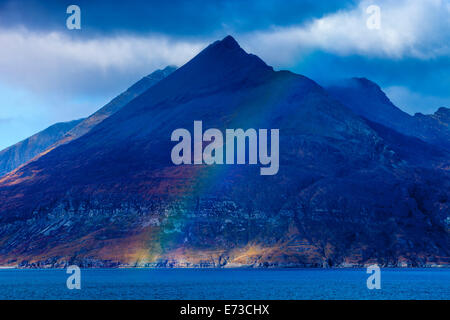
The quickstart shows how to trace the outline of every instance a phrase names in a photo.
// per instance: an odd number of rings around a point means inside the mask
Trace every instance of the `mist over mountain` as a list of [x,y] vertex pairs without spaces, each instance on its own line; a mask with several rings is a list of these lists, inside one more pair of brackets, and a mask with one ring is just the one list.
[[[385,266],[417,266],[449,264],[449,154],[444,150],[394,128],[397,122],[390,122],[391,115],[405,127],[411,121],[371,84],[364,82],[344,95],[352,105],[341,102],[311,79],[288,71],[275,71],[257,56],[246,53],[231,36],[211,44],[189,62],[149,88],[78,138],[56,148],[0,180],[0,263],[4,265],[63,267],[73,263],[86,267],[145,266],[181,267],[284,266],[359,266],[375,262]],[[172,147],[171,134],[177,128],[193,129],[193,122],[201,119],[205,128],[280,129],[280,167],[277,175],[261,176],[255,165],[173,165],[170,156]],[[359,104],[360,89],[367,93]],[[366,110],[366,103],[371,102],[373,107]]]
[[410,136],[416,137],[422,140],[450,150],[450,129],[448,125],[448,117],[449,109],[445,108],[441,108],[433,116],[426,116],[419,114],[412,116],[401,110],[393,104],[377,84],[365,78],[352,78],[331,86],[327,87],[327,91],[331,93],[335,98],[358,114],[372,121],[383,125],[393,129],[400,133]]

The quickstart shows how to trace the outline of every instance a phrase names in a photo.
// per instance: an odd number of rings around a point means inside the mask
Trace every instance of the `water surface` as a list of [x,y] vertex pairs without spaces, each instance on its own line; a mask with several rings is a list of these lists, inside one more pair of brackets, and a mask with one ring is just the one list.
[[0,273],[0,299],[7,299],[211,299],[385,299],[450,299],[450,269],[381,269],[381,290],[368,290],[366,284],[368,276],[365,269],[81,269],[81,290],[68,290],[65,282],[69,276],[64,270],[8,269],[2,269]]

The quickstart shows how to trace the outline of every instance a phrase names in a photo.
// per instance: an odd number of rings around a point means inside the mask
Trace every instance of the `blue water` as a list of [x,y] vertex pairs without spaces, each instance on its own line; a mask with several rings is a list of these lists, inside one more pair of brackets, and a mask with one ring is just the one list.
[[284,299],[450,299],[450,269],[381,269],[381,290],[369,290],[366,285],[367,275],[365,269],[341,269],[337,270],[307,269],[149,269],[81,269],[81,290],[68,290],[66,284],[68,274],[63,270],[27,270],[7,269],[0,271],[0,299],[7,299]]

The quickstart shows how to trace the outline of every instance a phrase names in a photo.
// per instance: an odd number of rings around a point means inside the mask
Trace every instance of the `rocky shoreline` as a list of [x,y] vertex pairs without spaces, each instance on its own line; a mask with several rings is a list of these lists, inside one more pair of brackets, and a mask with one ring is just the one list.
[[249,264],[229,263],[219,264],[209,261],[205,261],[198,263],[181,262],[172,260],[163,260],[151,263],[131,264],[108,260],[89,259],[85,259],[80,261],[70,261],[72,262],[63,261],[51,262],[47,260],[43,261],[33,262],[23,261],[15,265],[0,266],[0,269],[64,269],[71,265],[76,265],[82,268],[96,269],[103,268],[137,268],[162,269],[166,268],[173,269],[215,269],[234,268],[238,269],[242,268],[273,269],[278,268],[282,269],[297,268],[320,269],[347,269],[364,268],[376,264],[382,268],[449,268],[450,264],[417,263],[401,262],[394,264],[390,263],[386,264],[379,264],[375,262],[357,263],[344,263],[331,266],[326,263],[322,264],[316,263],[305,264],[285,263],[259,263]]

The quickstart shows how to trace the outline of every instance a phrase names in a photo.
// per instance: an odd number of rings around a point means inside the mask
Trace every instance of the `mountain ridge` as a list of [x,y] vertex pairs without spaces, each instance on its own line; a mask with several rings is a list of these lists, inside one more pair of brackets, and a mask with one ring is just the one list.
[[[436,120],[439,112],[433,116],[425,116],[418,114],[411,116],[394,105],[378,85],[372,81],[366,78],[352,78],[342,81],[341,83],[328,86],[326,90],[339,101],[348,107],[357,114],[363,117],[393,129],[402,134],[416,137],[424,141],[445,149],[450,150],[450,130],[448,124],[442,123]],[[446,108],[440,109],[444,117]]]
[[[173,66],[167,66],[166,68],[157,70],[141,79],[101,108],[88,117],[76,121],[67,122],[66,129],[51,137],[47,136],[46,143],[28,146],[25,150],[20,151],[21,148],[24,149],[24,143],[29,142],[38,136],[35,135],[44,135],[53,127],[61,127],[61,124],[56,124],[39,133],[0,152],[0,177],[14,170],[28,162],[37,159],[41,156],[49,152],[53,149],[61,145],[76,139],[90,131],[92,128],[117,111],[126,104],[150,87],[162,79],[166,77],[177,68]],[[14,155],[16,152],[26,154],[26,156]]]
[[57,140],[63,138],[65,134],[84,120],[84,117],[83,119],[57,123],[15,144],[0,151],[0,177],[32,159],[49,147]]

